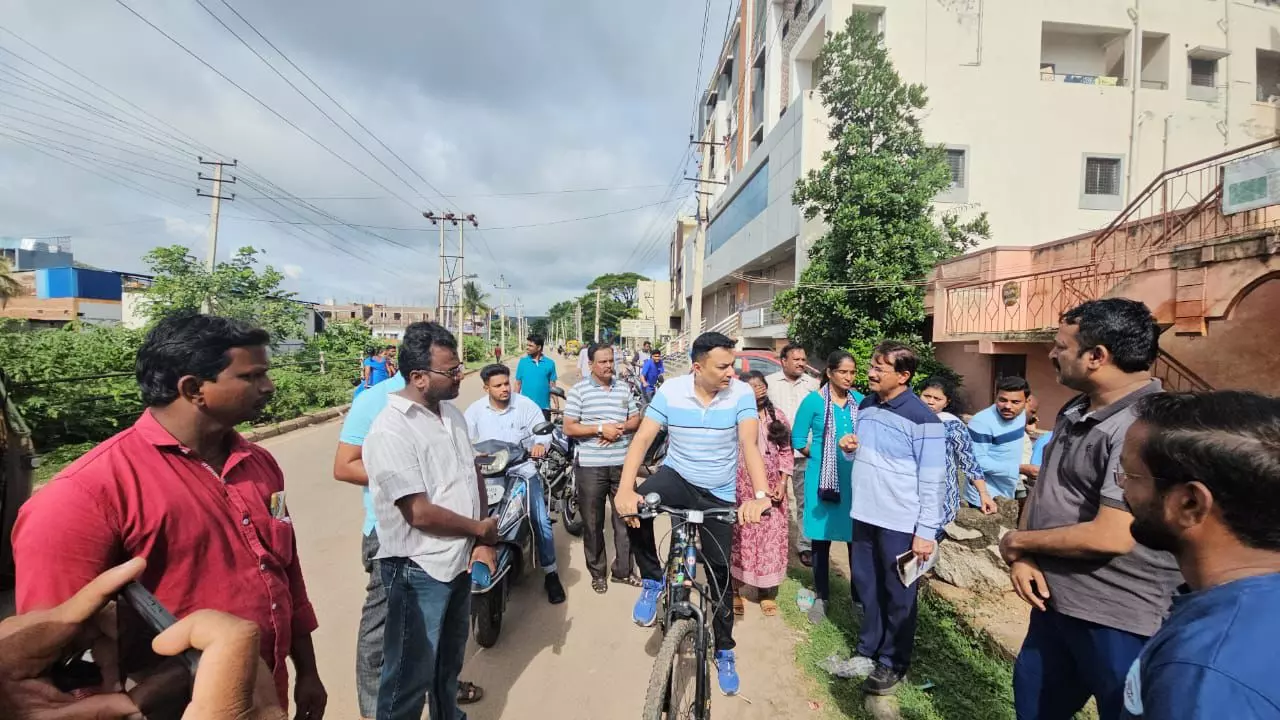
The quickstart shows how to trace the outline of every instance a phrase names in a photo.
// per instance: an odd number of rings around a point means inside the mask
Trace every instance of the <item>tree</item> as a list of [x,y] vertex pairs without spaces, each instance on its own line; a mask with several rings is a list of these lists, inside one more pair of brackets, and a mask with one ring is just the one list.
[[530,334],[540,335],[549,340],[550,338],[550,323],[548,318],[540,318],[529,321],[529,330]]
[[822,70],[818,87],[829,119],[832,148],[823,154],[824,165],[798,180],[792,199],[808,219],[821,218],[828,230],[809,250],[809,264],[796,287],[778,294],[773,307],[791,319],[790,335],[820,357],[839,348],[866,348],[882,338],[894,338],[922,345],[924,278],[938,262],[967,250],[989,234],[985,213],[964,223],[953,215],[935,219],[931,201],[951,182],[944,149],[925,143],[919,121],[927,101],[923,84],[904,84],[892,64],[878,32],[858,14],[852,15],[843,31],[830,35],[814,66]]
[[468,280],[463,284],[462,312],[471,319],[471,326],[475,333],[477,314],[487,313],[490,309],[486,304],[487,296],[482,290],[480,285],[474,281]]
[[267,330],[276,342],[301,335],[304,312],[302,306],[294,300],[295,293],[280,290],[284,275],[269,265],[260,271],[256,269],[258,251],[250,247],[241,248],[229,262],[218,263],[212,273],[182,245],[155,248],[144,257],[155,277],[145,294],[143,313],[152,324],[172,312],[199,310],[206,305],[213,314],[242,320]]
[[0,257],[0,309],[4,308],[9,300],[23,294],[23,288],[14,275],[10,263],[6,258]]
[[638,299],[638,293],[637,282],[650,280],[648,277],[632,272],[624,273],[609,273],[597,277],[587,286],[588,290],[594,291],[599,289],[612,300],[628,309],[636,308]]

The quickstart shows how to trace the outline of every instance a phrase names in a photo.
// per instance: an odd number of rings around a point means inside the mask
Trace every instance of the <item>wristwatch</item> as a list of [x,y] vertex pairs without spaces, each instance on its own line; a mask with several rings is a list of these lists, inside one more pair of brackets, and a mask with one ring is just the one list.
[[767,498],[767,493],[763,491],[756,491],[754,495],[756,500],[763,500]]
[[597,428],[597,431],[596,436],[598,437],[602,437],[603,435],[603,424],[599,424]]

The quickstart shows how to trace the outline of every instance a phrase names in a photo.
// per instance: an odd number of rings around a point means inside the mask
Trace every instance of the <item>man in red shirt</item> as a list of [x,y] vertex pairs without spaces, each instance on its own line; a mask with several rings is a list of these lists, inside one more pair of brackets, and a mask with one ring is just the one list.
[[297,717],[321,720],[328,697],[317,673],[312,636],[317,624],[297,558],[293,525],[287,511],[282,471],[268,451],[243,439],[234,427],[259,415],[273,395],[274,386],[268,375],[268,333],[231,319],[183,313],[164,319],[149,333],[137,356],[136,373],[146,411],[132,427],[109,439],[63,471],[22,507],[13,534],[18,612],[51,608],[67,600],[98,574],[134,556],[148,559],[140,581],[178,618],[200,609],[220,610],[257,623],[261,634],[261,654],[273,673],[280,700],[288,698],[287,656],[294,662]]

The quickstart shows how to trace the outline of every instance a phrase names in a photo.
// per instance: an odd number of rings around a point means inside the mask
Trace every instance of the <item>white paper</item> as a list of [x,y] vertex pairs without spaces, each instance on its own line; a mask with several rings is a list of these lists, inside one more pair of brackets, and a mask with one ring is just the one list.
[[936,543],[934,551],[922,565],[918,560],[913,552],[909,551],[897,557],[897,563],[900,579],[905,587],[909,587],[921,577],[930,571],[936,564],[940,555]]

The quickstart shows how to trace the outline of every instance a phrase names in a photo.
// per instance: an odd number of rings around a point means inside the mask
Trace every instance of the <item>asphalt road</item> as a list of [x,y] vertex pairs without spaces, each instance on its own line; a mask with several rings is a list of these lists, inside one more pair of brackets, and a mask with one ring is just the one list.
[[[565,720],[639,717],[654,654],[660,641],[656,631],[637,628],[629,620],[637,589],[614,584],[603,597],[591,591],[580,542],[555,525],[558,559],[569,600],[558,607],[547,604],[539,572],[530,573],[512,595],[500,640],[493,649],[470,648],[462,678],[481,684],[487,693],[483,701],[466,709],[471,720],[546,718]],[[358,718],[354,686],[356,635],[366,579],[359,557],[363,511],[359,489],[334,481],[330,470],[341,423],[333,422],[264,442],[284,468],[304,573],[321,623],[315,639],[321,675],[330,695],[329,718]],[[753,603],[736,631],[742,694],[734,699],[716,695],[712,707],[718,717],[736,719],[814,717],[805,700],[805,681],[795,667],[793,638],[780,617],[763,618]],[[474,374],[464,380],[458,404],[462,408],[483,395],[479,380]],[[576,380],[572,362],[560,362],[563,379]]]

